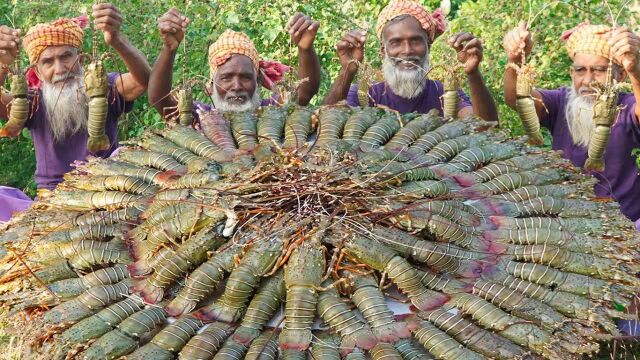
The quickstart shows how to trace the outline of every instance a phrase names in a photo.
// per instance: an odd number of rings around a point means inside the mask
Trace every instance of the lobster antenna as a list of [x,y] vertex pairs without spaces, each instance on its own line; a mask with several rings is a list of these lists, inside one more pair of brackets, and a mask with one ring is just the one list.
[[[92,58],[95,60],[97,57],[97,32],[93,23],[91,23],[92,35]],[[98,3],[98,1],[96,0],[93,5],[97,5]]]
[[[532,0],[528,0],[529,10],[528,20],[527,20],[526,24],[526,28],[527,30],[531,29],[533,23],[534,23],[538,16],[540,16],[544,10],[550,6],[555,4],[559,2],[559,0],[552,1],[548,3],[543,5],[543,6],[539,11],[534,14],[533,13],[533,2]],[[524,65],[526,60],[525,58],[525,54],[524,49],[521,49],[522,60],[522,64]]]
[[[540,16],[543,11],[550,6],[555,4],[559,2],[559,0],[555,0],[557,1],[553,1],[546,4],[532,17],[531,16],[532,8],[530,8],[530,14],[529,19],[527,23],[527,28],[529,28],[534,21],[535,21],[538,16]],[[530,5],[531,6],[532,6],[531,2]]]
[[623,10],[627,8],[627,6],[631,1],[632,0],[627,0],[627,1],[623,3],[620,7],[620,9],[616,15],[615,20],[616,23],[617,21],[621,15]]
[[[187,56],[186,45],[187,41],[186,30],[183,36],[183,41],[182,45],[183,51],[183,55],[181,67],[182,67],[181,72],[182,70],[182,80],[183,86],[186,86],[186,68]],[[189,1],[185,0],[185,13],[187,13],[190,5],[192,1]]]
[[527,27],[528,27],[532,20],[533,6],[532,0],[528,0],[527,2],[529,6],[528,5],[529,9],[528,14]]
[[[613,66],[613,55],[611,47],[609,53],[609,64],[607,68],[607,73],[605,82],[605,86],[610,86],[613,82],[613,74],[612,70]],[[613,10],[609,4],[608,0],[604,0],[604,3],[609,13],[612,24],[612,28],[610,32],[610,38],[613,38],[613,34],[616,29],[617,23],[617,17],[620,13],[614,17]]]

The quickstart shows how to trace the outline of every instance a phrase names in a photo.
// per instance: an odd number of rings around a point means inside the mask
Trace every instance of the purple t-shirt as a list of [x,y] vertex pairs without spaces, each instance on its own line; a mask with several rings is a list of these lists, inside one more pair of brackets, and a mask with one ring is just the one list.
[[[409,100],[401,97],[395,94],[387,87],[385,82],[380,82],[374,85],[369,88],[370,106],[379,105],[383,105],[388,107],[401,113],[409,113],[413,112],[422,113],[427,113],[433,109],[437,109],[442,117],[443,113],[442,97],[444,90],[442,83],[434,80],[428,80],[423,92],[418,97]],[[360,106],[357,93],[358,89],[357,83],[351,86],[347,96],[347,104],[351,106]],[[460,99],[458,110],[471,105],[470,98],[461,90],[458,91]]]
[[[619,95],[618,104],[624,107],[620,112],[611,130],[609,141],[604,153],[605,167],[604,173],[594,173],[595,177],[599,180],[594,189],[596,196],[611,197],[619,203],[623,214],[634,221],[640,219],[640,175],[632,154],[632,149],[640,147],[640,123],[635,114],[636,101],[633,94],[625,93]],[[553,137],[552,148],[563,152],[563,156],[571,161],[574,165],[582,168],[587,158],[587,147],[575,145],[570,134],[565,114],[569,91],[565,86],[555,90],[538,90],[542,95],[543,101],[548,111],[547,115],[540,119],[541,125],[549,129]]]
[[88,154],[104,158],[109,156],[118,146],[117,129],[118,118],[124,113],[130,111],[133,103],[125,101],[123,97],[116,91],[114,84],[118,80],[119,73],[110,73],[108,77],[109,83],[108,104],[108,112],[106,122],[106,134],[109,138],[111,146],[108,150],[95,153],[90,153],[86,148],[88,137],[87,131],[81,131],[65,139],[64,143],[55,143],[49,122],[46,117],[45,103],[41,101],[35,106],[36,111],[30,113],[26,126],[30,131],[34,144],[36,159],[35,179],[38,189],[54,189],[63,179],[63,175],[73,169],[71,165],[74,161],[87,159]]
[[22,211],[29,207],[32,203],[32,200],[20,190],[13,188],[4,186],[0,186],[0,223],[10,220],[14,212]]

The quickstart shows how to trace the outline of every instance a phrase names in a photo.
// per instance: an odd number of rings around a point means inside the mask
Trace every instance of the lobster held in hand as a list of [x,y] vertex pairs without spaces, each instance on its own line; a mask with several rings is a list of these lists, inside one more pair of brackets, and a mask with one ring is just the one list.
[[13,74],[11,77],[11,94],[13,98],[10,102],[9,120],[1,130],[0,128],[0,137],[17,137],[25,125],[28,118],[29,108],[29,101],[27,98],[27,84],[25,75],[21,74]]
[[85,70],[84,80],[87,94],[90,98],[88,108],[88,121],[87,126],[89,137],[87,144],[87,149],[92,152],[104,151],[109,149],[110,145],[110,141],[105,132],[105,128],[108,109],[108,102],[107,98],[108,90],[108,80],[103,65],[102,60],[95,60],[87,66]]

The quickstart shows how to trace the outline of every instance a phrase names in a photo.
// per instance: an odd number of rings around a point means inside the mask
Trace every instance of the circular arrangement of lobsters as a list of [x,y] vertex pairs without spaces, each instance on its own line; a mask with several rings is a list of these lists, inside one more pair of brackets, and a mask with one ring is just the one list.
[[[291,105],[243,113],[200,112],[197,128],[175,125],[146,133],[122,147],[116,156],[106,159],[91,158],[66,176],[64,182],[6,225],[0,234],[3,258],[0,282],[1,301],[9,311],[2,316],[13,317],[25,311],[44,322],[48,336],[37,350],[55,358],[104,359],[126,355],[128,359],[272,359],[276,358],[351,359],[499,359],[532,358],[570,359],[598,351],[600,344],[620,335],[614,320],[637,317],[623,312],[639,289],[638,236],[614,202],[596,200],[592,190],[594,181],[553,152],[530,147],[522,139],[512,139],[478,118],[444,119],[436,114],[401,114],[382,108],[353,108],[341,105],[310,108]],[[392,308],[407,308],[404,314],[393,313]]]

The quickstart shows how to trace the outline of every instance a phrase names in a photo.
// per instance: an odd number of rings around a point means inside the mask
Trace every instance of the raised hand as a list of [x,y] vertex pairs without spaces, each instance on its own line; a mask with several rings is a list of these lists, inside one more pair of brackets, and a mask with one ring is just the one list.
[[523,51],[524,53],[525,59],[531,52],[533,44],[532,37],[525,22],[521,22],[518,26],[506,34],[503,43],[509,62],[518,64],[522,62],[523,56]]
[[20,35],[20,30],[11,28],[7,26],[0,26],[0,65],[8,66],[15,60],[17,56],[19,51]]
[[290,33],[293,43],[297,45],[302,50],[310,50],[313,46],[314,41],[319,27],[319,23],[303,13],[298,12],[292,16],[287,25],[286,29]]
[[164,14],[158,19],[158,27],[165,47],[172,51],[175,51],[183,40],[186,32],[186,28],[190,22],[189,18],[183,15],[176,9],[172,8]]
[[105,43],[110,44],[120,36],[120,32],[122,21],[122,16],[118,8],[109,3],[100,3],[92,6],[92,16],[94,20],[94,27],[104,32],[103,33]]
[[614,59],[621,64],[625,71],[630,75],[640,79],[640,37],[626,27],[619,27],[614,30],[609,43],[611,46],[611,52]]
[[463,32],[453,35],[448,41],[449,45],[454,48],[457,53],[458,61],[464,65],[464,71],[468,74],[472,73],[478,70],[479,65],[483,57],[483,50],[482,45],[479,39],[475,38],[472,34]]
[[351,30],[344,34],[341,40],[336,44],[337,53],[342,67],[346,69],[349,65],[354,64],[353,68],[357,68],[356,62],[361,63],[364,58],[366,35],[365,31],[357,30]]

